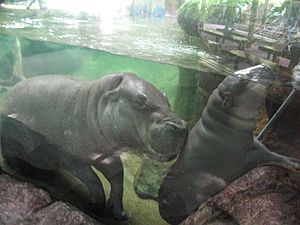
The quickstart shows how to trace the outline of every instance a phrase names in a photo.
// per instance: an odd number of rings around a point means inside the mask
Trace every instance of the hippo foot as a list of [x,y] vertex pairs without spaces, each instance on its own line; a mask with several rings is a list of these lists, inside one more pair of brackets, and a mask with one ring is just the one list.
[[103,212],[105,208],[105,204],[101,203],[89,203],[89,208],[93,214],[98,215],[98,214]]
[[128,218],[125,211],[124,212],[123,206],[122,206],[119,204],[117,204],[113,202],[109,199],[108,203],[107,204],[107,209],[106,207],[107,212],[111,214],[118,220],[127,220]]
[[287,163],[292,170],[300,171],[300,161],[296,159],[292,158],[288,158],[286,159]]

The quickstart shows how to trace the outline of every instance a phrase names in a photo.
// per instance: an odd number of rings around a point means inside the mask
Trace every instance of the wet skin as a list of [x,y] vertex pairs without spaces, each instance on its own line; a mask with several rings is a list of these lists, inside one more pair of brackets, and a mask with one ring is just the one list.
[[[96,81],[83,81],[70,76],[62,76],[56,75],[36,77],[20,82],[9,92],[1,109],[1,137],[2,153],[5,159],[14,166],[19,159],[37,168],[45,170],[55,170],[63,168],[79,179],[88,189],[90,193],[90,204],[94,211],[102,211],[106,207],[117,219],[125,219],[126,215],[124,211],[122,202],[124,173],[120,153],[126,150],[144,152],[156,160],[165,161],[173,159],[181,150],[187,135],[186,123],[171,112],[169,105],[165,96],[153,86],[144,80],[133,74],[122,73],[110,75]],[[110,196],[107,205],[101,182],[91,167],[92,166],[101,171],[111,184]]]
[[179,156],[177,160],[170,169],[169,172],[162,182],[159,192],[159,208],[161,216],[167,221],[172,224],[178,224],[208,198],[225,188],[231,182],[242,175],[249,170],[263,163],[277,164],[292,169],[299,169],[300,167],[296,160],[283,156],[277,154],[270,151],[251,134],[255,126],[260,107],[263,105],[267,91],[275,78],[271,70],[264,66],[256,66],[244,70],[238,71],[232,76],[228,76],[224,80],[211,95],[203,112],[202,117],[189,133],[183,152]]

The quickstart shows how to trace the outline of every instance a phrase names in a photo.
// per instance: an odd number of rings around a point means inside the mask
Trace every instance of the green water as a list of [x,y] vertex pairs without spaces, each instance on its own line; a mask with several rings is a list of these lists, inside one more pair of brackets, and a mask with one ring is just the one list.
[[[182,31],[174,17],[168,17],[162,20],[140,19],[121,16],[116,16],[107,18],[100,14],[80,13],[52,10],[46,11],[1,9],[0,16],[0,39],[1,43],[0,48],[0,77],[8,78],[14,60],[9,53],[14,41],[8,36],[16,36],[21,39],[23,62],[23,70],[26,77],[36,76],[42,74],[50,74],[59,73],[76,75],[84,79],[96,79],[106,74],[117,72],[132,72],[137,74],[155,85],[158,89],[167,94],[173,110],[188,123],[190,128],[197,121],[211,91],[224,76],[222,69],[223,58],[216,55],[208,49],[207,42],[203,39],[187,35]],[[216,63],[207,62],[207,59],[211,60]]]
[[[200,117],[201,109],[205,106],[206,98],[202,98],[197,89],[199,72],[189,69],[181,68],[177,66],[113,54],[102,51],[45,42],[35,41],[20,38],[20,42],[24,75],[26,78],[46,74],[70,74],[81,78],[93,80],[98,79],[107,74],[119,72],[132,72],[145,79],[150,82],[167,95],[173,110],[187,120],[191,125]],[[138,169],[141,166],[142,158],[131,154],[124,154],[122,157],[125,169],[125,181],[124,207],[130,219],[126,222],[121,222],[120,224],[140,225],[141,224],[167,224],[159,217],[158,206],[154,200],[145,200],[138,197],[133,188],[134,179]],[[0,35],[0,78],[5,81],[12,76],[13,72],[14,57],[12,51],[12,44],[16,39],[6,35]],[[107,182],[104,183],[107,194],[109,190],[109,185]],[[0,164],[9,171],[3,160]],[[186,82],[178,80],[186,78]],[[192,101],[197,98],[195,102]]]
[[[18,15],[13,11],[5,11],[0,13],[0,21],[2,20],[0,27],[0,44],[0,79],[5,82],[12,77],[16,68],[16,39],[19,43],[19,53],[21,57],[21,68],[26,78],[47,74],[60,74],[73,75],[83,79],[95,80],[107,74],[119,72],[133,72],[151,83],[167,95],[172,109],[177,115],[187,121],[191,128],[199,118],[210,93],[223,77],[209,73],[205,67],[199,63],[199,45],[194,45],[196,40],[188,38],[182,40],[182,32],[171,22],[170,30],[163,28],[161,23],[145,21],[133,21],[131,26],[122,26],[123,22],[106,24],[102,22],[90,23],[91,19],[81,15],[83,18],[75,21],[69,18],[62,20],[59,14],[55,16],[50,14],[35,18],[35,12],[29,11],[20,11]],[[155,201],[142,199],[135,193],[133,186],[136,174],[141,164],[143,157],[127,153],[122,155],[125,171],[124,190],[124,206],[130,220],[123,222],[113,222],[113,224],[140,225],[154,224],[159,225],[167,224],[159,217],[158,206]],[[12,172],[5,164],[0,156],[0,165],[6,170]],[[104,182],[106,196],[110,188],[108,182]],[[0,94],[4,94],[9,87],[1,86]],[[97,36],[91,32],[95,27]],[[207,57],[215,57],[208,54]],[[102,180],[104,179],[99,172]],[[150,32],[150,36],[146,34]]]
[[207,43],[198,37],[192,37],[186,34],[182,31],[177,23],[176,18],[170,17],[163,20],[139,19],[135,19],[128,17],[121,17],[107,18],[100,15],[93,15],[86,13],[80,13],[76,14],[63,11],[56,11],[52,10],[44,12],[27,10],[19,10],[1,9],[0,16],[0,33],[8,34],[31,39],[52,42],[101,50],[119,55],[131,56],[131,57],[149,60],[207,72],[211,70],[200,60],[203,58],[210,58],[216,60],[221,60],[220,58],[203,50],[207,48]]
[[[85,79],[93,80],[98,79],[105,75],[120,72],[132,72],[143,78],[151,83],[161,91],[166,94],[171,105],[172,110],[189,123],[190,127],[197,121],[210,93],[215,86],[223,77],[207,73],[163,63],[140,59],[87,48],[77,47],[47,42],[35,41],[29,39],[19,38],[21,45],[20,49],[22,56],[22,67],[24,75],[27,78],[40,75],[51,74],[62,74],[73,75]],[[12,46],[15,39],[10,36],[0,34],[0,79],[5,80],[9,79],[13,73],[14,57],[12,51]],[[198,88],[202,86],[201,90]]]

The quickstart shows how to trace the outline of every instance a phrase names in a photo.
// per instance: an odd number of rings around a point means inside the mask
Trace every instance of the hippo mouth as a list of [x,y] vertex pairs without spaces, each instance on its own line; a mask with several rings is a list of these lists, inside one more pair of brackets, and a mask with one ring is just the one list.
[[178,156],[179,152],[177,152],[170,154],[165,154],[167,155],[161,154],[157,152],[151,147],[148,145],[147,151],[145,151],[146,155],[151,159],[162,163],[170,161],[174,159]]
[[158,153],[151,148],[150,149],[150,154],[147,154],[149,158],[155,161],[161,162],[162,163],[170,161],[176,158],[178,154],[179,153],[175,153],[168,155],[163,155],[159,153]]
[[186,122],[173,116],[166,116],[162,120],[158,120],[151,124],[148,130],[147,135],[147,145],[149,157],[155,160],[160,162],[164,162],[169,161],[175,158],[180,152],[185,142],[187,135],[187,131]]
[[178,154],[174,153],[175,154],[168,155],[168,156],[157,153],[155,153],[156,159],[158,162],[167,162],[172,160],[176,158]]
[[258,84],[258,82],[261,86],[268,87],[272,86],[274,82],[275,78],[275,77],[271,69],[264,65],[259,65],[241,70],[235,72],[235,74],[239,79],[247,81],[250,83],[254,84]]

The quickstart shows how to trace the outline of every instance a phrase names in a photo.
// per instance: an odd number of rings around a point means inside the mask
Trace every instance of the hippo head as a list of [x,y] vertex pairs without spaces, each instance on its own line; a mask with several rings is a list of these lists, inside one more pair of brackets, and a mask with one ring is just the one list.
[[98,113],[100,123],[104,124],[104,130],[107,131],[107,135],[111,135],[119,148],[129,148],[147,153],[150,157],[160,161],[167,161],[175,158],[182,148],[187,136],[187,130],[186,123],[175,115],[171,110],[167,99],[162,93],[149,83],[133,74],[117,74],[110,77],[116,80],[114,88],[106,93],[105,107],[102,105],[101,113]]
[[220,97],[218,101],[221,106],[226,113],[231,115],[236,118],[246,121],[255,119],[265,99],[267,92],[269,88],[273,83],[275,77],[272,71],[267,66],[261,65],[256,66],[252,67],[246,69],[237,71],[233,76],[229,76],[225,78],[223,82],[219,85],[216,91]]

